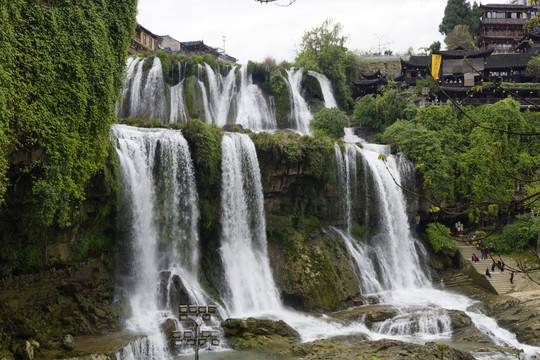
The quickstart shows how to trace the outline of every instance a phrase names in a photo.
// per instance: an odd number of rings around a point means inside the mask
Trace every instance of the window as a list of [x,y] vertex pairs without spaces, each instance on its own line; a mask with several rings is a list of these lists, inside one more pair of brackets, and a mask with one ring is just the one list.
[[143,35],[143,45],[145,45],[146,47],[147,43],[146,35],[144,32]]

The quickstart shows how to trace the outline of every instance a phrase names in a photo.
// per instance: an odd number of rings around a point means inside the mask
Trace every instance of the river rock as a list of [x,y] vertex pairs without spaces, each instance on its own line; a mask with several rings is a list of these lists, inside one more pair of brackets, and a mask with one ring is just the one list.
[[441,345],[431,342],[424,345],[420,345],[393,340],[385,339],[373,342],[366,342],[362,344],[353,346],[330,340],[320,340],[309,343],[300,344],[293,347],[292,353],[297,356],[301,356],[301,360],[320,360],[327,359],[338,360],[361,359],[371,359],[400,360],[407,359],[438,360],[442,359],[453,360],[474,360],[473,356],[465,352],[443,345]]
[[248,318],[247,320],[233,319],[227,319],[221,323],[225,335],[233,347],[237,349],[253,349],[269,347],[278,348],[286,347],[300,339],[298,332],[292,328],[282,320],[277,321],[262,319]]
[[391,306],[385,305],[372,305],[368,306],[363,306],[350,309],[333,314],[336,318],[347,321],[360,321],[362,318],[367,327],[371,327],[374,323],[384,321],[391,318],[395,317],[398,313],[396,309]]
[[62,347],[67,350],[73,350],[75,347],[75,341],[72,335],[70,334],[66,334],[62,339]]

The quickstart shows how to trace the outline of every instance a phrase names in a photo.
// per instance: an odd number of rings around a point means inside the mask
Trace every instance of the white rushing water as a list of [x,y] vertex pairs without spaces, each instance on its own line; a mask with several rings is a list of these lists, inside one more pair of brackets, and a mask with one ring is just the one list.
[[308,125],[312,118],[312,115],[306,101],[301,94],[302,88],[301,79],[302,81],[302,69],[287,69],[289,89],[291,94],[291,116],[295,126],[294,130],[295,130],[302,134],[309,134],[309,127]]
[[333,108],[338,107],[333,93],[331,81],[323,74],[318,73],[314,71],[308,71],[308,75],[316,78],[319,82],[324,100],[324,106],[327,108]]
[[177,321],[176,308],[180,303],[205,304],[209,302],[209,298],[202,289],[197,279],[199,261],[198,226],[199,217],[198,202],[193,168],[188,145],[180,131],[160,129],[146,129],[117,125],[112,128],[116,143],[116,148],[120,163],[122,190],[119,201],[124,207],[122,216],[129,231],[130,253],[126,256],[131,261],[128,266],[130,272],[119,277],[125,280],[119,285],[124,295],[128,300],[131,314],[126,323],[126,329],[146,336],[124,349],[124,358],[128,360],[131,352],[135,359],[166,359],[168,352],[160,327],[166,319]]
[[[181,123],[186,122],[187,118],[185,107],[184,98],[184,80],[185,79],[181,78],[178,84],[170,87],[170,110],[169,123],[175,123],[179,122]],[[182,67],[180,63],[178,65],[179,74],[183,73],[182,72]]]
[[[375,186],[378,220],[377,233],[366,239],[355,239],[351,236],[349,223],[345,232],[337,229],[356,264],[359,275],[363,295],[375,295],[379,297],[381,304],[391,306],[399,310],[399,315],[377,324],[370,329],[369,336],[374,339],[390,337],[402,340],[416,340],[450,339],[452,335],[451,320],[447,311],[454,310],[461,311],[470,317],[479,331],[487,335],[496,345],[523,349],[526,355],[540,354],[540,349],[519,343],[514,335],[498,326],[495,320],[480,313],[473,306],[476,302],[465,296],[435,289],[431,286],[431,281],[422,265],[421,257],[427,257],[425,250],[412,235],[407,217],[403,192],[395,182],[402,183],[401,174],[411,174],[411,169],[404,158],[391,156],[386,146],[370,144],[353,134],[352,129],[346,129],[346,160],[337,158],[338,173],[347,173],[347,182],[341,176],[340,185],[350,187],[354,181],[351,173],[356,172],[355,162],[360,161],[368,168]],[[386,161],[378,159],[381,154],[387,156]],[[353,192],[349,189],[345,189],[349,197]],[[358,147],[356,143],[362,143],[362,148]],[[351,207],[346,207],[347,211],[351,212]]]
[[245,128],[256,130],[262,130],[277,129],[277,124],[275,114],[272,104],[268,101],[259,87],[253,83],[252,76],[247,73],[247,66],[243,66],[240,70],[240,83],[237,100],[237,114],[235,123],[240,124]]
[[227,289],[224,301],[230,315],[244,317],[250,314],[259,314],[265,312],[272,312],[281,308],[281,302],[272,275],[267,255],[265,221],[262,188],[258,160],[253,143],[247,134],[226,133],[222,141],[222,202],[221,222],[222,226],[221,245],[221,253]]

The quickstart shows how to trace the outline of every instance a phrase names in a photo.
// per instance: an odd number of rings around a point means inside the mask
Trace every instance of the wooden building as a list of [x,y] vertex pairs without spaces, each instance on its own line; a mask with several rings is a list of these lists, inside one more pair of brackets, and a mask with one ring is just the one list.
[[408,61],[400,59],[401,63],[401,76],[396,79],[397,81],[401,81],[405,82],[408,86],[416,86],[416,79],[424,78],[429,72],[428,68],[428,64],[430,61],[430,56],[424,55],[419,56],[410,56]]
[[233,57],[228,55],[222,50],[208,46],[201,40],[197,41],[183,42],[180,43],[181,48],[179,53],[184,54],[188,56],[195,55],[200,55],[207,54],[211,55],[214,59],[232,63],[233,64],[237,63],[237,59]]
[[136,30],[136,34],[131,40],[130,46],[128,47],[127,52],[132,55],[136,55],[144,52],[148,52],[152,53],[160,47],[161,37],[154,34],[139,24],[137,24]]
[[520,4],[489,4],[485,5],[481,4],[482,16],[481,15],[480,25],[475,37],[475,42],[478,48],[486,50],[493,48],[496,53],[510,53],[517,47],[524,33],[523,28],[523,24],[532,17],[536,15],[536,9],[532,5]]
[[364,96],[370,94],[375,94],[379,92],[381,87],[387,84],[386,76],[381,74],[380,68],[377,72],[371,73],[365,73],[361,72],[360,75],[359,80],[353,82],[353,97],[355,98]]
[[433,54],[437,55],[441,55],[441,64],[439,78],[444,85],[472,87],[481,82],[487,59],[493,51],[493,49],[485,50],[469,50],[459,47],[452,50],[440,51],[434,51]]

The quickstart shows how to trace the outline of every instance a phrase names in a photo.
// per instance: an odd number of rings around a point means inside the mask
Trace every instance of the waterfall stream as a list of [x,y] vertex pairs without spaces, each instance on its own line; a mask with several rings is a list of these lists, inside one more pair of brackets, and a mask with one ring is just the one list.
[[129,262],[121,267],[128,269],[125,274],[120,274],[119,292],[128,300],[131,313],[126,323],[126,329],[147,336],[129,345],[124,351],[124,359],[143,359],[148,360],[167,359],[169,351],[159,327],[169,318],[179,326],[176,310],[180,304],[206,304],[211,302],[197,280],[199,261],[198,221],[199,217],[198,198],[189,148],[180,131],[137,128],[116,124],[112,129],[116,143],[116,150],[119,158],[122,190],[119,196],[119,212],[124,223],[119,226],[126,229],[130,246],[125,257]]
[[274,312],[281,308],[281,302],[272,275],[267,254],[265,216],[264,216],[262,188],[258,161],[254,145],[247,134],[228,133],[223,137],[222,144],[223,157],[222,162],[222,213],[221,218],[222,228],[221,252],[227,286],[225,300],[227,308],[232,316],[244,317],[250,314],[259,314],[265,312]]

